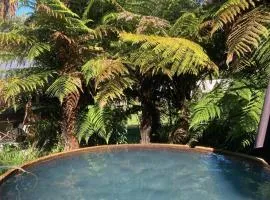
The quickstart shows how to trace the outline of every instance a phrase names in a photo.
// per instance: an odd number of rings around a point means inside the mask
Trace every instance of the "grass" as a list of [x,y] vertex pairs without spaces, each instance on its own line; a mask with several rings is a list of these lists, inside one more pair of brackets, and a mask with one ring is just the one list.
[[8,170],[19,166],[28,161],[34,160],[35,159],[41,156],[41,152],[40,151],[36,149],[31,147],[27,149],[23,150],[18,147],[11,146],[9,145],[5,145],[1,151],[0,149],[0,174],[2,174]]

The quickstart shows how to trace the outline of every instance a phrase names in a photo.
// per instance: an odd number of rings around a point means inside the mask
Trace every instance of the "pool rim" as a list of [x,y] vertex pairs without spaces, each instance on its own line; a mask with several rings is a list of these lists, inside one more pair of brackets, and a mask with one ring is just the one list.
[[19,169],[27,170],[26,168],[56,159],[58,158],[70,156],[74,155],[78,153],[88,153],[107,152],[119,150],[123,150],[127,149],[131,150],[135,149],[140,150],[175,150],[191,152],[206,153],[215,153],[240,159],[245,160],[248,162],[252,162],[261,165],[265,169],[270,171],[270,166],[264,159],[257,157],[252,156],[245,154],[239,153],[223,150],[207,147],[199,146],[192,148],[187,145],[169,144],[120,144],[116,145],[104,145],[82,148],[78,149],[64,152],[56,153],[45,156],[39,158],[25,163],[18,167],[9,170],[0,176],[0,186],[9,178],[14,175],[19,173],[21,170]]

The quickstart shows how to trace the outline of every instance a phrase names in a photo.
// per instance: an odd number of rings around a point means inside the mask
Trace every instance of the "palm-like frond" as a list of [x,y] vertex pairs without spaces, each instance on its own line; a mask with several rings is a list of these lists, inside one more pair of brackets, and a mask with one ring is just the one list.
[[83,138],[84,139],[88,142],[89,139],[92,135],[97,134],[105,134],[106,130],[104,118],[103,109],[97,106],[89,106],[87,112],[83,114],[83,115],[79,123],[78,130],[78,137],[80,142]]
[[255,49],[259,47],[260,44],[263,40],[264,39],[268,37],[270,32],[267,26],[270,22],[270,12],[260,7],[259,7],[243,15],[240,19],[236,21],[229,36],[227,43],[228,49],[228,58],[227,63],[230,63],[232,61],[234,54],[238,55],[239,57],[242,56],[247,53],[251,52]]
[[36,92],[39,88],[43,88],[48,81],[50,77],[52,77],[54,73],[53,71],[47,71],[45,72],[41,72],[32,74],[28,76],[22,77],[17,76],[13,77],[7,78],[2,86],[2,92],[4,96],[4,101],[9,101],[24,93],[31,93]]
[[219,104],[221,100],[224,96],[225,95],[223,90],[218,90],[216,91],[208,94],[201,99],[200,100],[197,105],[196,104],[192,110],[192,112],[190,126],[191,129],[195,128],[195,129],[199,127],[199,126],[212,120],[218,118],[220,118],[221,112],[222,112]]
[[174,24],[169,31],[169,35],[172,37],[176,37],[178,36],[190,38],[198,38],[201,24],[202,24],[203,20],[203,18],[201,18],[197,17],[195,13],[191,12],[184,12],[186,13],[182,14]]
[[9,32],[0,32],[0,46],[2,47],[6,47],[8,48],[12,46],[15,47],[18,45],[29,45],[33,44],[34,41],[31,38],[24,35],[22,31],[21,33],[20,30],[13,30]]
[[270,38],[268,35],[268,37],[264,42],[260,44],[259,48],[255,51],[251,59],[250,60],[251,62],[255,62],[260,68],[261,69],[265,69],[268,73],[269,76],[270,72]]
[[27,58],[28,60],[32,60],[43,54],[45,52],[49,52],[51,47],[49,44],[45,43],[35,43],[35,44],[31,46],[28,52]]
[[62,103],[65,97],[66,97],[71,94],[79,94],[82,89],[82,83],[80,78],[76,76],[68,75],[62,75],[53,82],[47,90],[46,92],[49,96],[53,97],[57,97],[60,101]]
[[109,102],[116,99],[120,99],[124,97],[124,90],[131,87],[133,85],[134,81],[128,77],[117,76],[112,79],[110,79],[102,83],[98,88],[98,94],[96,95],[96,99],[99,104],[103,106],[107,104]]
[[[125,142],[124,140],[119,138],[121,141],[118,140],[117,137],[125,135],[127,131],[125,123],[126,118],[123,112],[122,114],[122,110],[118,110],[117,108],[109,107],[100,107],[97,105],[91,105],[93,106],[88,106],[87,110],[80,115],[81,116],[78,121],[77,129],[78,135],[79,140],[84,139],[88,142],[89,138],[94,135],[96,134],[106,142],[106,144],[109,144],[110,139],[116,139],[116,141],[110,141],[113,142]],[[115,136],[112,138],[110,137]]]
[[[94,34],[95,32],[91,29],[85,25],[85,21],[80,19],[80,17],[66,6],[64,3],[59,0],[42,0],[38,2],[37,7],[37,11],[36,20],[41,20],[45,27],[46,23],[50,23],[50,27],[51,29],[53,25],[51,20],[50,17],[54,18],[58,21],[63,21],[61,22],[65,24],[59,27],[59,23],[55,23],[55,28],[56,30],[63,29],[71,31],[69,32],[71,33],[75,31],[83,32],[88,33]],[[47,19],[43,17],[46,15]]]
[[212,34],[218,30],[222,29],[224,25],[234,22],[239,15],[240,14],[241,14],[245,11],[251,8],[251,7],[255,7],[255,3],[261,0],[227,0],[221,7],[214,15],[214,19],[212,22],[212,29],[211,34]]
[[112,79],[116,76],[120,76],[125,74],[128,73],[128,70],[120,60],[115,60],[103,58],[96,58],[98,59],[93,59],[87,62],[82,68],[87,84],[91,79],[95,79],[95,87],[97,88],[100,83],[110,79]]
[[182,38],[163,37],[157,36],[152,36],[126,33],[122,33],[121,38],[124,42],[128,42],[141,45],[139,52],[133,55],[134,64],[141,66],[141,71],[144,73],[152,71],[152,73],[156,73],[161,71],[166,74],[170,76],[184,74],[192,74],[197,75],[203,71],[212,71],[217,72],[218,70],[217,66],[213,63],[200,45],[189,40]]
[[102,105],[106,104],[110,101],[123,96],[124,90],[132,86],[133,82],[128,76],[128,70],[124,64],[119,60],[115,60],[103,58],[99,58],[89,61],[81,68],[87,83],[91,80],[94,80],[95,84],[95,88],[97,92],[96,100]]

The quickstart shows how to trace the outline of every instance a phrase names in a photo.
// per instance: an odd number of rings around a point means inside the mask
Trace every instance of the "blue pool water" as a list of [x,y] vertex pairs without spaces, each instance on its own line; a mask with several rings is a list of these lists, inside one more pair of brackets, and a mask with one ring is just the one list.
[[246,200],[251,199],[266,200],[270,200],[270,172],[260,166],[247,162],[212,153],[204,153],[187,152],[164,150],[124,150],[120,151],[107,153],[82,153],[45,162],[35,166],[26,169],[31,173],[25,173],[13,176],[3,183],[0,187],[0,200],[13,200],[17,199],[26,200],[56,200],[60,199],[69,200],[182,200]]

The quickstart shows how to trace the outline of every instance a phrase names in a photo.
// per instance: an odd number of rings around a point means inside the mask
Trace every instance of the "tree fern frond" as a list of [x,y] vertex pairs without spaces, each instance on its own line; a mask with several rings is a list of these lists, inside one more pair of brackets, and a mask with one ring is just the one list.
[[52,77],[54,73],[53,71],[47,71],[45,72],[41,72],[32,74],[26,77],[21,78],[19,77],[12,77],[7,79],[4,85],[3,90],[5,102],[12,98],[17,96],[23,93],[35,92],[37,89],[42,88],[43,88],[48,81],[50,77]]
[[79,18],[79,16],[75,13],[70,10],[64,3],[59,0],[41,0],[39,3],[38,1],[37,10],[46,12],[47,14],[56,18],[64,19],[66,17],[72,17]]
[[95,79],[95,87],[97,88],[99,84],[110,79],[112,79],[117,76],[117,77],[125,74],[129,72],[127,69],[120,60],[115,60],[103,58],[96,58],[98,59],[91,60],[86,63],[82,68],[87,84],[91,79]]
[[222,29],[223,26],[229,23],[230,23],[234,22],[239,15],[240,14],[249,9],[252,7],[255,7],[255,2],[262,1],[260,0],[227,0],[221,7],[214,15],[214,19],[212,22],[212,26],[211,35],[217,31],[218,30]]
[[251,62],[255,62],[254,61],[260,65],[258,66],[262,69],[264,69],[268,70],[269,73],[270,71],[270,38],[268,35],[268,37],[264,42],[260,44],[259,48],[255,51],[251,59]]
[[[43,0],[38,3],[37,8],[38,14],[44,14],[48,16],[49,17],[55,18],[56,20],[60,20],[66,23],[64,27],[64,28],[69,30],[73,32],[73,35],[75,30],[80,32],[84,32],[94,34],[94,30],[93,30],[86,26],[85,21],[80,19],[80,17],[75,13],[67,7],[66,7],[64,3],[59,0],[54,0],[46,1],[48,0]],[[41,18],[36,18],[42,20],[47,20],[43,17],[39,17]],[[60,26],[56,26],[56,30],[59,30]],[[43,21],[43,23],[45,23],[46,24],[47,23]]]
[[83,20],[87,20],[88,18],[88,16],[94,2],[94,0],[89,0],[89,2],[88,2],[86,7],[83,13],[82,18]]
[[125,42],[130,42],[134,44],[140,44],[141,47],[138,53],[133,56],[134,62],[141,67],[142,72],[145,73],[151,71],[161,71],[171,76],[175,75],[186,74],[191,74],[198,75],[202,71],[213,71],[217,73],[218,69],[216,65],[212,62],[201,46],[189,40],[181,38],[164,37],[125,33],[121,33],[120,38]]
[[221,114],[221,109],[220,104],[219,106],[221,100],[224,96],[225,95],[223,90],[218,90],[213,93],[210,93],[206,95],[201,99],[200,100],[192,110],[191,120],[190,125],[190,129],[194,129],[198,128],[201,124],[206,123],[207,123],[212,120],[218,118],[220,118]]
[[62,103],[65,97],[73,93],[77,94],[81,92],[79,91],[82,91],[82,83],[80,78],[69,75],[62,75],[52,83],[46,92],[49,96],[53,97],[57,97],[60,101]]
[[107,104],[111,101],[117,99],[121,99],[124,95],[124,90],[131,87],[133,85],[134,81],[127,77],[120,76],[116,76],[112,79],[109,79],[98,86],[97,90],[98,90],[97,96],[96,97],[96,101],[102,106],[106,105]]
[[30,45],[34,43],[34,41],[30,38],[26,36],[21,32],[17,30],[13,30],[9,32],[0,32],[0,46],[5,48],[11,46],[25,45]]
[[35,43],[30,49],[28,52],[27,59],[32,60],[39,56],[43,53],[47,51],[47,52],[50,51],[50,47],[51,48],[49,44],[43,43]]
[[196,16],[196,14],[191,12],[185,12],[184,14],[180,16],[174,24],[169,31],[169,35],[172,37],[178,37],[176,36],[187,37],[193,37],[197,38],[199,35],[200,27],[203,21],[204,20]]
[[270,23],[270,12],[269,12],[264,9],[260,7],[259,7],[243,15],[234,25],[230,34],[227,42],[228,50],[228,58],[227,63],[231,62],[234,55],[235,53],[238,57],[242,56],[247,53],[251,52],[255,49],[258,48],[263,39],[268,37],[270,32],[269,31],[266,25]]
[[83,138],[84,139],[88,142],[89,138],[94,134],[99,134],[100,132],[105,133],[106,131],[106,129],[103,116],[103,109],[97,106],[89,106],[87,112],[83,114],[83,115],[80,121],[79,120],[78,133],[78,137],[80,142]]

